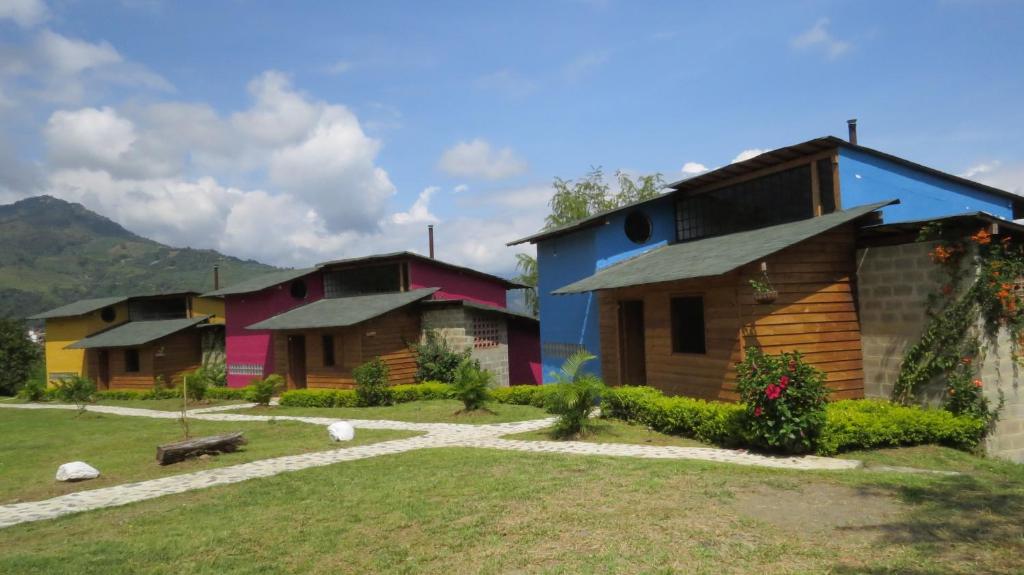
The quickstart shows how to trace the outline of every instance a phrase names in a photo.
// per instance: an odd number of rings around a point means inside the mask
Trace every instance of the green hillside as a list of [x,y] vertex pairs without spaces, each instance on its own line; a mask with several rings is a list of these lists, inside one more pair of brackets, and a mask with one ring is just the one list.
[[222,286],[277,269],[258,262],[225,256],[215,251],[170,247],[134,234],[112,221],[77,204],[46,196],[38,196],[0,207],[0,317],[23,317],[82,298],[132,294],[178,289],[209,290],[213,288],[212,268],[219,264]]

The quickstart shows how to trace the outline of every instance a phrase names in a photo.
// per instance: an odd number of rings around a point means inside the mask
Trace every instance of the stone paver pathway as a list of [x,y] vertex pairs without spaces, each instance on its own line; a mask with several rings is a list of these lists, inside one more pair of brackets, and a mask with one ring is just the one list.
[[[846,470],[861,467],[862,462],[809,456],[799,457],[773,457],[728,449],[522,440],[501,439],[504,435],[539,430],[550,426],[555,418],[506,423],[477,425],[442,423],[418,423],[383,420],[340,419],[323,417],[275,416],[223,413],[218,412],[251,407],[244,404],[191,410],[188,415],[196,419],[214,421],[247,421],[290,420],[325,426],[338,421],[347,421],[357,428],[405,430],[424,432],[421,436],[342,449],[273,458],[236,465],[74,493],[36,502],[27,502],[0,506],[0,528],[27,522],[50,519],[78,512],[122,505],[167,495],[342,462],[427,448],[446,447],[467,447],[531,452],[661,459],[683,459],[797,470]],[[126,416],[177,419],[179,413],[136,408],[89,405],[88,411]],[[74,406],[54,404],[0,404],[0,408],[27,409],[78,409]]]

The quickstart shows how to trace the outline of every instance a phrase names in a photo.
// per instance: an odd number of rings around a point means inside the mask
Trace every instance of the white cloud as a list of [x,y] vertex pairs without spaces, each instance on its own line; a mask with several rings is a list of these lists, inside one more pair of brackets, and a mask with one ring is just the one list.
[[508,178],[525,173],[528,168],[527,163],[516,155],[511,148],[493,149],[487,141],[478,138],[468,142],[463,141],[458,143],[444,152],[437,166],[444,172],[453,176],[496,180]]
[[390,221],[397,224],[420,223],[435,223],[439,221],[436,216],[430,213],[429,208],[431,197],[441,189],[435,186],[431,186],[424,189],[419,195],[417,199],[408,211],[395,213],[390,216]]
[[853,47],[849,42],[836,39],[828,30],[830,22],[829,18],[819,18],[812,27],[792,39],[791,46],[797,49],[822,49],[829,59],[835,59],[848,52]]
[[703,164],[696,162],[687,162],[681,167],[681,172],[688,175],[696,175],[708,171],[708,168]]
[[766,152],[767,150],[754,148],[752,149],[747,149],[740,152],[737,156],[732,159],[730,163],[736,163],[748,160],[755,157],[760,155]]
[[66,37],[49,30],[45,30],[37,37],[37,44],[38,52],[46,63],[56,72],[62,74],[73,74],[111,64],[118,63],[123,60],[120,54],[108,42],[93,43]]
[[566,80],[571,83],[575,83],[580,82],[602,66],[609,60],[610,54],[606,51],[594,51],[585,53],[577,57],[564,66],[563,71],[563,75]]
[[521,74],[509,69],[503,69],[479,77],[474,82],[474,86],[478,89],[512,99],[522,99],[536,92],[538,88],[537,83]]
[[0,20],[8,19],[13,21],[19,26],[25,28],[33,27],[48,18],[50,12],[44,2],[37,0],[4,0],[0,5]]
[[1019,195],[1024,196],[1024,163],[1005,164],[997,160],[978,163],[960,175],[964,177]]
[[964,173],[960,174],[963,178],[975,179],[979,176],[989,173],[997,169],[1002,164],[998,161],[993,161],[989,162],[985,162],[969,167]]
[[344,60],[338,60],[326,67],[325,72],[330,75],[340,75],[352,69],[354,63]]

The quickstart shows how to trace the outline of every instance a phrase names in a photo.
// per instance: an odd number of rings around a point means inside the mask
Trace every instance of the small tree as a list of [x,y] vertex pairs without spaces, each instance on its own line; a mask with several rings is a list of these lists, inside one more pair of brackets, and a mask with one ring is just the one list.
[[57,382],[56,396],[61,401],[68,403],[74,403],[78,409],[78,415],[84,412],[87,404],[93,401],[93,397],[96,390],[95,384],[89,378],[78,375],[72,375]]
[[199,367],[194,371],[187,375],[187,388],[185,384],[186,380],[183,377],[183,395],[187,392],[188,396],[195,401],[202,401],[205,397],[207,391],[209,387],[216,385],[215,380],[216,374],[210,371],[205,367]]
[[420,383],[428,381],[435,381],[448,384],[454,383],[457,371],[462,362],[470,357],[471,353],[470,348],[460,352],[453,349],[444,337],[433,330],[428,330],[425,335],[425,342],[414,346],[417,356],[417,366],[416,381]]
[[247,393],[247,398],[256,403],[264,406],[268,405],[276,392],[285,387],[285,381],[279,374],[271,374],[264,379],[254,379],[250,384]]
[[478,361],[466,358],[458,367],[452,389],[453,396],[464,403],[463,412],[469,412],[481,409],[490,398],[490,389],[493,384],[493,374],[481,368]]
[[559,416],[554,428],[555,436],[564,438],[583,435],[588,431],[590,424],[590,417],[605,388],[603,381],[596,376],[582,371],[583,365],[596,357],[583,350],[576,352],[567,359],[558,373],[552,373],[556,380],[557,390],[550,398],[549,410]]
[[22,324],[14,320],[0,319],[0,395],[14,396],[30,378],[41,359],[40,347],[30,340]]
[[360,406],[373,406],[390,405],[393,401],[392,393],[388,386],[389,376],[388,366],[378,357],[354,369],[354,376],[356,383],[356,392]]

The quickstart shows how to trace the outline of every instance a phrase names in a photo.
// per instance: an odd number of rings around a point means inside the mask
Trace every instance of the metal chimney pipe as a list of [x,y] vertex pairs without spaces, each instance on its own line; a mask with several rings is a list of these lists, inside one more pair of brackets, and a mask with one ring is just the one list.
[[220,286],[219,271],[219,265],[214,264],[213,269],[213,276],[214,290],[218,290]]
[[853,118],[848,121],[849,142],[854,145],[857,145],[857,119]]
[[434,234],[434,227],[432,224],[428,226],[428,233],[429,251],[429,255],[430,259],[435,259]]

